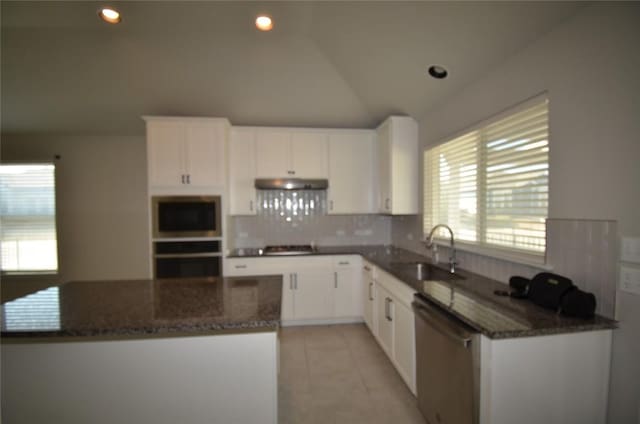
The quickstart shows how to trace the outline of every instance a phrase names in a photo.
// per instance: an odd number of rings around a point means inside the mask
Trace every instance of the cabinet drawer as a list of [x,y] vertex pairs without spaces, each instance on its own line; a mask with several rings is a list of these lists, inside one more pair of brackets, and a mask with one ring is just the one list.
[[359,268],[361,264],[361,260],[359,256],[355,255],[346,255],[342,256],[332,256],[333,265],[334,269],[348,268],[357,267]]
[[274,264],[270,264],[268,259],[256,258],[230,258],[225,260],[224,267],[224,276],[236,276],[259,275],[280,274]]

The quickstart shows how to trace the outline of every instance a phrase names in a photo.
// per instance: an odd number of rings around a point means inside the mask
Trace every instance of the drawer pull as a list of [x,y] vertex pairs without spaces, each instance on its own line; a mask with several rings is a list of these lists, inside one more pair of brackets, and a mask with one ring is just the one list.
[[235,265],[235,268],[238,269],[246,269],[247,267],[247,265]]

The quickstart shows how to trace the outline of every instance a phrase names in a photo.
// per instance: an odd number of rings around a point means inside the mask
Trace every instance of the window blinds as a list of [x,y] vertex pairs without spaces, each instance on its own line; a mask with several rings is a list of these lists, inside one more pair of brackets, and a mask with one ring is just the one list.
[[0,223],[1,267],[2,271],[57,271],[57,249],[55,215],[55,169],[53,164],[39,164],[37,165],[0,165]]
[[425,152],[424,197],[424,229],[426,234],[437,223],[446,223],[454,230],[457,239],[479,245],[527,253],[537,257],[543,256],[545,249],[545,224],[548,208],[548,102],[544,99],[483,126]]

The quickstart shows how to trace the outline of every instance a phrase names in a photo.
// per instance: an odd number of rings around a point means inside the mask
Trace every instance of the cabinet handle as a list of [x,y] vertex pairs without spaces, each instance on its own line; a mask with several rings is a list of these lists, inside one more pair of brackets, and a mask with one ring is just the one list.
[[330,209],[332,212],[334,208],[334,204],[333,200],[330,200]]
[[369,301],[374,301],[373,294],[372,295],[373,282],[370,282],[369,285]]
[[253,204],[253,200],[250,200],[249,205],[250,212],[251,211],[253,211],[254,206]]
[[190,174],[187,174],[186,176],[187,184],[190,184]]
[[185,184],[185,176],[183,173],[181,176],[181,183],[184,184]]
[[293,274],[289,274],[290,286],[290,290],[293,290]]
[[298,282],[297,273],[294,273],[294,285],[296,291],[298,288]]
[[363,265],[364,270],[369,271],[371,271],[371,268],[369,266],[365,265],[364,267]]
[[334,288],[337,289],[338,287],[338,273],[336,272],[334,272]]
[[235,268],[238,269],[246,269],[247,267],[247,265],[235,265]]
[[385,298],[385,317],[387,320],[391,322],[392,320],[391,313],[390,308],[391,310],[391,305],[392,301],[389,297]]
[[385,201],[385,209],[388,210],[390,209],[389,204],[390,200],[388,197]]

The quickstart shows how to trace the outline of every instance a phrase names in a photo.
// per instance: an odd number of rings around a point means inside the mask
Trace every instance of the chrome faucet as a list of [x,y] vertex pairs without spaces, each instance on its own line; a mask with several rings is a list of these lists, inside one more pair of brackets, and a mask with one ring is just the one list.
[[450,273],[455,273],[457,263],[456,262],[456,252],[455,248],[454,235],[452,229],[448,225],[442,224],[438,224],[433,227],[428,235],[425,239],[425,243],[427,250],[433,246],[433,240],[435,232],[440,228],[444,228],[449,231],[450,235],[450,243],[451,255],[449,259]]

